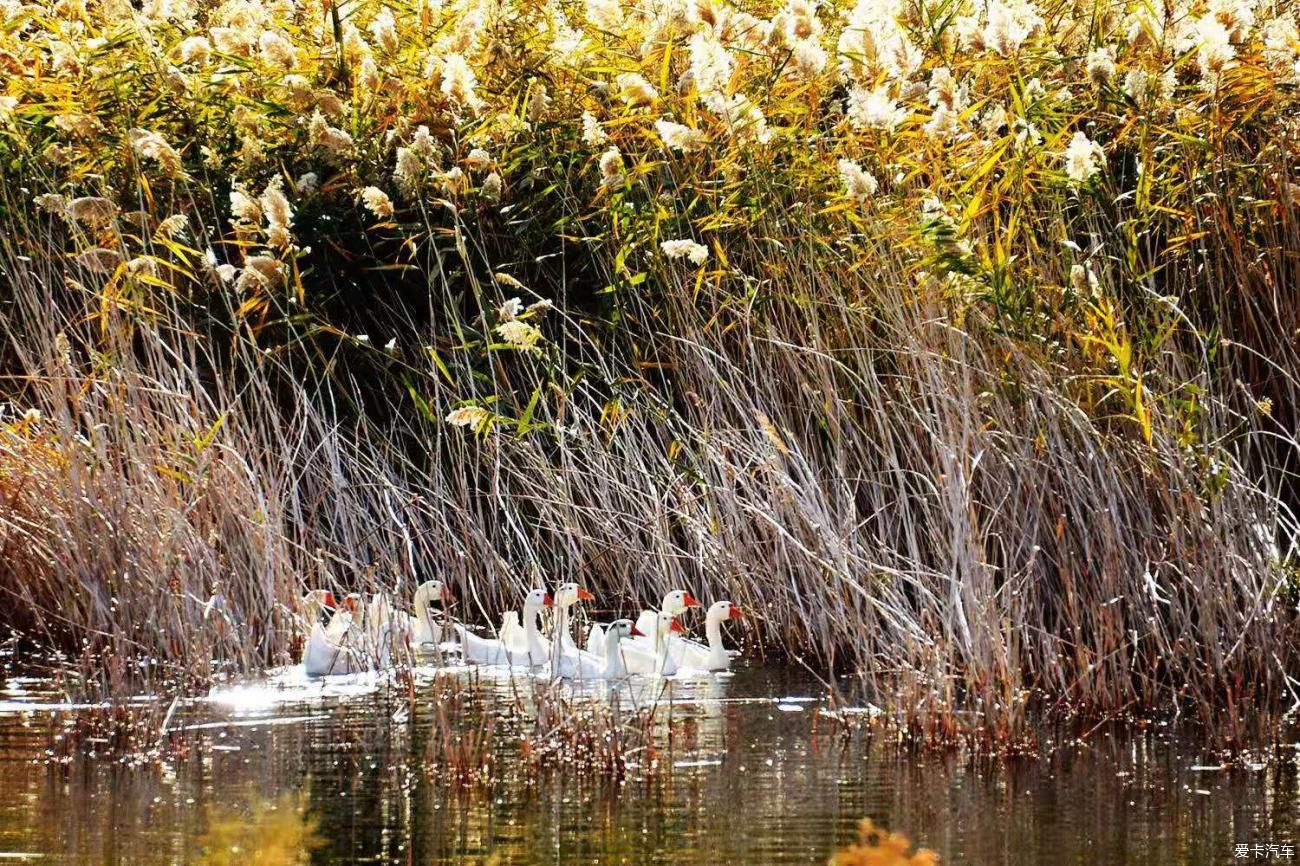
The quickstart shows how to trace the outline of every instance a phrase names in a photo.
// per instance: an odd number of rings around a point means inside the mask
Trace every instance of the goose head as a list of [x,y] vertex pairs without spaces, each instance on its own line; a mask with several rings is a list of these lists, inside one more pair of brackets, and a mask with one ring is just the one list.
[[684,613],[688,608],[700,606],[700,602],[687,590],[672,590],[663,597],[661,610],[669,613],[674,616]]
[[616,635],[621,639],[637,636],[644,636],[644,633],[640,631],[632,620],[628,619],[621,619],[615,621],[609,625],[606,634],[609,635]]
[[682,634],[684,630],[681,624],[673,614],[666,610],[658,612],[657,618],[658,628],[657,627],[659,641],[665,640],[672,634]]
[[541,588],[531,590],[526,596],[524,604],[524,609],[526,613],[530,612],[535,613],[543,607],[550,607],[554,605],[554,600],[551,595]]
[[606,631],[606,656],[609,657],[612,653],[617,651],[619,641],[632,637],[645,635],[636,626],[634,622],[628,619],[619,619],[609,625]]
[[561,607],[568,608],[580,601],[594,601],[594,596],[589,592],[575,583],[566,583],[557,587],[555,595],[555,604]]
[[439,580],[434,579],[421,583],[417,588],[415,593],[414,602],[416,608],[435,602],[440,602],[444,604],[450,604],[454,599],[449,589]]
[[714,603],[708,610],[706,616],[706,622],[711,623],[720,623],[729,619],[741,619],[744,615],[740,607],[736,606],[730,601],[723,600]]

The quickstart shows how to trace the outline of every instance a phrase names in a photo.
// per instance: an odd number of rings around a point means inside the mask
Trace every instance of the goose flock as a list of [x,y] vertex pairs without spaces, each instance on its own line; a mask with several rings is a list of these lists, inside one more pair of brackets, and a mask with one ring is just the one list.
[[[722,638],[722,623],[744,617],[740,608],[725,599],[711,604],[705,616],[705,643],[687,638],[680,618],[701,604],[685,589],[666,593],[658,610],[643,610],[635,620],[623,619],[590,627],[583,648],[574,640],[570,618],[574,605],[595,600],[593,595],[575,583],[561,584],[553,595],[542,589],[533,589],[524,597],[521,610],[506,612],[493,636],[483,636],[447,615],[454,597],[440,581],[430,580],[417,587],[410,613],[393,607],[386,592],[374,593],[367,602],[355,593],[338,600],[329,590],[311,590],[300,600],[298,613],[306,641],[301,663],[309,676],[353,674],[392,667],[394,651],[406,647],[459,653],[464,663],[544,670],[550,676],[580,680],[619,679],[632,674],[671,676],[687,672],[727,672],[736,653],[725,648]],[[541,624],[543,611],[551,612],[549,632]]]

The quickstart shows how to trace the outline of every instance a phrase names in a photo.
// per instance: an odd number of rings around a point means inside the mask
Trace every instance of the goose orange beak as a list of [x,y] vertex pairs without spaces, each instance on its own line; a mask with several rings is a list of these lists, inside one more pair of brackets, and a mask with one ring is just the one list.
[[692,595],[688,591],[684,595],[684,605],[688,608],[701,606],[700,602]]
[[322,605],[327,608],[332,609],[336,609],[338,606],[335,596],[331,591],[324,591],[322,598]]
[[685,632],[680,622],[675,618],[671,619],[670,632],[679,634]]
[[580,601],[594,601],[595,599],[594,595],[585,589],[579,588],[577,591],[577,599]]
[[543,598],[543,606],[548,607],[553,606],[554,602],[552,596],[548,593],[544,593]]
[[354,595],[348,595],[344,600],[343,606],[350,612],[355,613],[357,608],[357,597]]
[[744,618],[744,614],[741,608],[733,605],[730,610],[729,619],[740,619]]
[[645,637],[644,633],[638,629],[634,624],[631,629],[630,636],[638,636]]

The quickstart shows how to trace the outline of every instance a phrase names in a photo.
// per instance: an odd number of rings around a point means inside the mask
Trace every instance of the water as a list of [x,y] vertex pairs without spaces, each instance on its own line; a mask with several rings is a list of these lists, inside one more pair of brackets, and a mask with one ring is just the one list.
[[[211,700],[175,708],[164,736],[156,736],[168,707],[140,704],[149,726],[135,749],[117,748],[93,721],[103,710],[51,709],[39,683],[10,679],[0,698],[0,861],[82,864],[246,863],[250,846],[262,847],[262,864],[292,863],[305,846],[313,863],[468,864],[491,862],[530,864],[819,864],[852,837],[857,820],[866,815],[938,851],[949,864],[1221,864],[1286,860],[1282,846],[1297,842],[1298,767],[1291,750],[1278,761],[1227,769],[1167,731],[1095,732],[1085,744],[1058,748],[1047,757],[999,763],[908,752],[860,730],[847,734],[819,713],[821,691],[814,680],[790,668],[753,668],[728,677],[672,684],[671,705],[661,704],[644,743],[631,742],[625,781],[613,782],[578,743],[542,759],[548,740],[537,735],[532,692],[466,672],[416,677],[414,712],[406,685],[355,678],[321,685],[283,674],[275,682],[228,689]],[[617,695],[624,714],[652,699],[652,686],[645,683]],[[1235,844],[1278,845],[1272,858],[1237,858]],[[491,772],[454,765],[482,742]],[[456,734],[439,736],[438,705]],[[451,681],[471,684],[459,699],[452,696]]]

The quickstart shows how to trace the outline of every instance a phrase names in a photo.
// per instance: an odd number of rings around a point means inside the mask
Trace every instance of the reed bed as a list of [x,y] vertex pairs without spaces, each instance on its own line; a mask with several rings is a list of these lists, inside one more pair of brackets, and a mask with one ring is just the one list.
[[[1019,744],[1042,711],[1113,717],[1189,713],[1228,743],[1261,733],[1296,700],[1295,495],[1297,96],[1300,42],[1294,8],[1266,2],[1031,2],[766,3],[473,0],[329,4],[60,1],[3,6],[0,112],[3,391],[11,404],[0,431],[0,583],[5,622],[79,660],[88,685],[119,693],[131,682],[203,684],[222,666],[249,671],[294,658],[293,600],[308,586],[408,594],[425,577],[447,581],[466,620],[488,621],[535,583],[578,579],[605,601],[650,601],[676,585],[755,610],[752,640],[860,685],[924,739]],[[225,598],[218,616],[201,615],[214,592]]]

